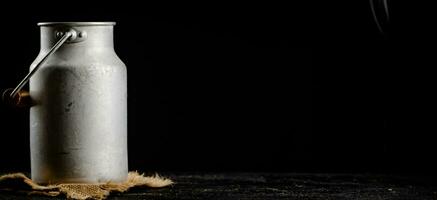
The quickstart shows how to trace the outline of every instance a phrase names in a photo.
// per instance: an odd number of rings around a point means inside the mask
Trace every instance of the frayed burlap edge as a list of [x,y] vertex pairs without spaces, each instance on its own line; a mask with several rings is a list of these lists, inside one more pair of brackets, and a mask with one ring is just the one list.
[[67,198],[83,200],[86,199],[94,199],[99,200],[104,199],[112,192],[124,192],[133,187],[142,187],[158,188],[168,186],[174,183],[170,179],[164,178],[158,175],[150,176],[145,176],[136,172],[129,172],[127,180],[122,183],[115,183],[109,182],[101,184],[59,184],[43,186],[35,183],[22,173],[13,173],[0,176],[0,190],[22,192],[32,195],[36,195],[57,196],[61,194],[65,194]]

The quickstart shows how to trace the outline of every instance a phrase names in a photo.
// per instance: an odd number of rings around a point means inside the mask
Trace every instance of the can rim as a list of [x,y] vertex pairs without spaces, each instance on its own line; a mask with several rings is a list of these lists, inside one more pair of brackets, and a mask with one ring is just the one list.
[[36,24],[39,26],[57,26],[61,25],[74,26],[112,26],[116,25],[116,22],[41,22]]

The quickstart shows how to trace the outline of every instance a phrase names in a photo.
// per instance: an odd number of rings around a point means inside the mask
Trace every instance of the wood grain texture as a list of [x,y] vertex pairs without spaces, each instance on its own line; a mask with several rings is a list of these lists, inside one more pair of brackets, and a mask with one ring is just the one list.
[[[166,188],[157,189],[135,188],[125,193],[117,194],[113,194],[107,199],[256,199],[289,199],[312,200],[403,200],[432,200],[437,199],[437,183],[430,178],[422,177],[378,175],[342,174],[301,174],[279,173],[164,173],[163,175],[174,180],[176,184]],[[29,199],[27,195],[1,191],[0,195],[0,199]],[[62,198],[51,198],[35,196],[31,199],[64,199]]]

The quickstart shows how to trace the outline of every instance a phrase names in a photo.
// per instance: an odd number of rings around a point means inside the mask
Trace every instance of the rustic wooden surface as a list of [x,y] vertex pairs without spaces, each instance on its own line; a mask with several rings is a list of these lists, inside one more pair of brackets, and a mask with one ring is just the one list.
[[[126,193],[120,194],[113,194],[107,199],[256,199],[288,199],[311,200],[387,200],[437,200],[437,184],[432,178],[426,177],[399,176],[379,175],[323,174],[302,174],[280,173],[170,173],[162,174],[173,179],[177,183],[170,187],[158,189],[135,188]],[[0,192],[0,199],[29,199],[29,196],[21,194],[16,194],[12,192]],[[56,198],[37,196],[32,196],[31,199],[65,199],[62,197],[56,197]]]

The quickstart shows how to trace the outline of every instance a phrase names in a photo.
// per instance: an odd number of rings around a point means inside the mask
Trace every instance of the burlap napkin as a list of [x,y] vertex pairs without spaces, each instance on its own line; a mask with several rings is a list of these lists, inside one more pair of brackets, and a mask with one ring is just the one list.
[[133,187],[142,187],[158,188],[168,186],[174,183],[170,179],[164,178],[158,175],[150,176],[145,176],[136,172],[129,172],[127,180],[122,183],[111,183],[111,182],[99,184],[65,184],[43,185],[36,184],[22,173],[16,173],[1,175],[0,178],[0,190],[22,192],[32,195],[37,194],[51,196],[57,196],[63,194],[68,198],[73,199],[78,199],[82,200],[87,199],[94,199],[98,200],[105,199],[112,192],[124,192]]

